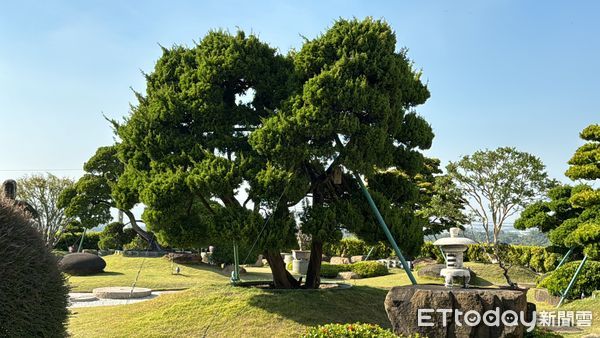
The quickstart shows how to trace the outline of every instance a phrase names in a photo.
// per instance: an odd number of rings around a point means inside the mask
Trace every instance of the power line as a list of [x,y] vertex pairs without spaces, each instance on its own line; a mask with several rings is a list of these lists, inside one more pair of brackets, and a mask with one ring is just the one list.
[[67,168],[57,168],[53,169],[0,169],[0,172],[42,172],[61,171],[84,171],[83,169]]

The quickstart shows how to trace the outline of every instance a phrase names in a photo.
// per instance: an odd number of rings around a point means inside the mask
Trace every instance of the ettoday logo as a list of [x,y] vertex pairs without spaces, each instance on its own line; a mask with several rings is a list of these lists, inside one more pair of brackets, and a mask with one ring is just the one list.
[[482,313],[474,310],[470,310],[465,312],[457,309],[418,309],[418,326],[434,326],[438,324],[434,321],[433,314],[437,313],[441,314],[442,324],[445,327],[452,323],[457,326],[462,326],[464,325],[473,327],[479,325],[483,322],[484,325],[492,327],[507,326],[516,326],[521,324],[525,327],[527,332],[531,332],[536,327],[536,315],[535,310],[532,314],[532,318],[528,321],[525,311],[518,312],[511,310],[501,312],[499,306],[493,310],[489,310]]

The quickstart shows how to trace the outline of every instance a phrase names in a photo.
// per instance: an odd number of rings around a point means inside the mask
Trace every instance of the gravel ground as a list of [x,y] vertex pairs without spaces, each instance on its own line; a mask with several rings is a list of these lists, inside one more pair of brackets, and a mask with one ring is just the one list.
[[69,308],[89,307],[123,305],[130,304],[149,300],[157,297],[162,294],[174,293],[179,291],[155,291],[149,296],[141,298],[123,299],[101,299],[95,298],[92,293],[69,293],[70,301]]

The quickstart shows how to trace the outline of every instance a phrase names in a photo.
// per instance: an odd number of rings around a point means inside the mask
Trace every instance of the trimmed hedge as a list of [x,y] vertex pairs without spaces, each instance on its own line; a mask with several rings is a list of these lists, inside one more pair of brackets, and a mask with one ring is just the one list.
[[367,244],[365,241],[355,238],[345,238],[336,243],[325,243],[323,246],[323,253],[327,256],[340,256],[344,255],[346,257],[361,255],[367,255],[372,247],[373,249],[369,258],[372,259],[381,259],[390,257],[395,255],[391,249],[383,242],[379,242],[374,245]]
[[[538,273],[543,273],[554,270],[560,261],[563,255],[562,250],[555,247],[547,247],[515,245],[502,245],[503,261],[509,264],[527,267]],[[485,253],[492,250],[485,244],[475,244],[468,247],[463,260],[473,262],[490,263],[489,256]],[[444,260],[438,247],[434,246],[431,242],[425,242],[421,248],[420,257],[427,257],[435,260],[439,263],[443,263]]]
[[357,262],[352,264],[345,264],[333,265],[322,261],[320,276],[324,278],[336,278],[339,272],[346,272],[351,271],[357,274],[362,278],[367,278],[380,276],[387,275],[389,272],[388,268],[384,265],[380,263],[373,261],[365,261],[361,262]]
[[363,261],[361,262],[357,262],[350,265],[351,271],[357,274],[362,278],[367,278],[380,276],[387,275],[389,272],[388,267],[378,262],[370,261]]
[[46,246],[39,233],[31,225],[29,218],[20,210],[13,206],[14,201],[4,200],[0,197],[0,281],[0,337],[65,337],[68,317],[68,288],[64,277],[60,272],[57,265],[57,259]]
[[131,243],[137,234],[133,228],[124,229],[124,224],[120,222],[113,222],[108,224],[99,235],[101,240],[98,243],[98,248],[103,250],[107,250],[112,249],[121,250],[126,244]]
[[[67,251],[69,246],[73,245],[77,248],[79,244],[81,239],[82,233],[64,233],[54,249],[56,250]],[[98,244],[100,240],[100,232],[86,232],[83,242],[82,249],[92,249],[97,250],[99,249]]]
[[[569,299],[575,299],[580,297],[582,293],[586,296],[590,296],[596,290],[600,289],[600,261],[590,261],[588,260],[581,271],[568,296]],[[540,287],[547,288],[549,293],[556,296],[561,296],[561,294],[567,287],[581,261],[572,261],[565,264],[550,274],[537,285]]]
[[[339,338],[343,337],[364,338],[375,338],[379,337],[384,338],[393,338],[402,337],[395,334],[391,331],[383,328],[375,324],[365,324],[356,322],[358,323],[338,324],[328,324],[310,328],[305,334],[300,337],[305,338]],[[416,335],[412,335],[411,337],[416,338],[420,337],[418,334]]]
[[351,269],[350,264],[344,264],[334,265],[324,262],[322,262],[320,273],[320,276],[324,278],[336,278],[339,272],[344,272],[351,271]]

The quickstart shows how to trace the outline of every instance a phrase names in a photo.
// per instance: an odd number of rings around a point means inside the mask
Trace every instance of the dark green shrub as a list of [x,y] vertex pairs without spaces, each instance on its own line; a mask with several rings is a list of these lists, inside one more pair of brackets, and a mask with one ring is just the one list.
[[[600,289],[600,261],[587,261],[585,264],[580,273],[577,280],[569,293],[568,298],[571,299],[579,298],[583,292],[586,296],[591,295],[593,291]],[[539,283],[539,287],[547,288],[550,293],[556,296],[560,296],[561,294],[567,287],[581,261],[572,261],[565,264],[545,278]]]
[[350,267],[351,271],[357,274],[363,278],[367,278],[380,276],[387,275],[389,272],[388,267],[380,263],[373,261],[362,261],[364,262],[359,262],[351,264]]
[[351,266],[348,264],[344,264],[334,265],[324,262],[322,262],[320,273],[320,276],[324,278],[336,278],[339,272],[342,272],[351,271]]
[[[305,338],[340,338],[344,337],[363,338],[395,338],[399,337],[389,330],[381,328],[380,326],[374,324],[351,323],[347,324],[328,324],[310,328],[302,337]],[[415,335],[411,337],[418,338],[419,336]]]
[[13,201],[0,200],[0,337],[65,337],[66,333],[68,289],[63,276],[59,271],[57,265],[57,258],[48,249],[37,231],[30,226],[30,222],[24,214],[18,209],[13,207]]
[[[54,249],[64,251],[68,251],[68,247],[72,245],[76,248],[78,247],[80,242],[82,233],[64,233],[57,244]],[[99,249],[98,244],[100,237],[100,232],[86,232],[83,242],[82,249],[92,249],[96,250]]]
[[434,259],[439,263],[443,263],[444,259],[441,252],[439,247],[435,246],[434,246],[432,242],[424,242],[422,246],[421,245],[421,250],[419,256],[419,257],[424,258],[429,258]]
[[355,238],[345,238],[336,243],[325,243],[323,246],[323,253],[327,256],[341,256],[343,255],[347,257],[362,255],[367,255],[372,247],[373,249],[369,258],[370,259],[381,259],[390,257],[393,253],[391,249],[383,242],[379,242],[374,245],[367,244],[365,241]]

